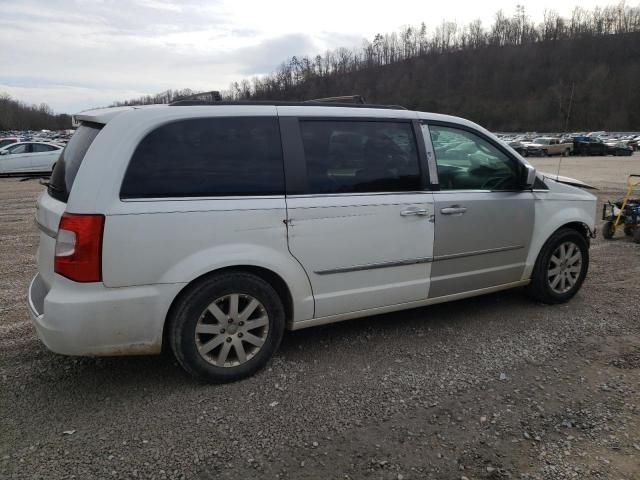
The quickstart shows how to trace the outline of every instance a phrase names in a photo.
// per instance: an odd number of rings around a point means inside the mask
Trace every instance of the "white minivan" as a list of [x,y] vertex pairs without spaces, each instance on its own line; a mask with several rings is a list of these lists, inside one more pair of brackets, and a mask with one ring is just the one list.
[[594,234],[596,198],[585,191],[540,174],[507,145],[476,124],[460,118],[383,106],[312,103],[214,103],[185,101],[163,106],[108,108],[75,115],[81,124],[59,158],[48,187],[37,202],[37,223],[41,231],[37,273],[29,288],[29,309],[41,340],[54,352],[71,355],[119,355],[159,353],[163,347],[172,349],[179,363],[192,375],[214,382],[235,380],[255,373],[274,354],[285,331],[459,299],[521,286],[535,299],[547,303],[567,302],[580,288],[588,269],[589,240]]

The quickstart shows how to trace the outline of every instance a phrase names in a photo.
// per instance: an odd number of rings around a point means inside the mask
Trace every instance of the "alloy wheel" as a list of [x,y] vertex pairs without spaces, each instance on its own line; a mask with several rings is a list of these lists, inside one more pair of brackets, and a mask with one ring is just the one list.
[[248,361],[258,353],[267,339],[269,328],[269,318],[266,310],[260,301],[250,295],[234,293],[220,297],[210,304],[199,317],[195,330],[195,338],[197,349],[201,357],[210,363],[218,367],[235,367]]
[[563,294],[569,291],[575,286],[579,279],[582,267],[582,252],[577,244],[571,241],[567,241],[560,244],[554,251],[550,258],[547,270],[547,275],[550,288],[557,294]]

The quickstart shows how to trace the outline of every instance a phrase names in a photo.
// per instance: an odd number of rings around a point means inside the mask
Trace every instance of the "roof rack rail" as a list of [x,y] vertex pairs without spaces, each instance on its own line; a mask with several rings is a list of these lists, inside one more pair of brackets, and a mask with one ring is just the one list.
[[[196,94],[184,97],[169,104],[169,106],[230,106],[234,105],[239,106],[257,106],[261,105],[266,106],[302,106],[325,107],[337,107],[360,108],[383,109],[406,110],[405,107],[397,105],[385,105],[369,104],[365,103],[364,98],[360,95],[337,97],[331,97],[302,101],[239,100],[239,101],[216,100],[215,94],[219,96],[219,92],[205,92],[202,94]],[[206,98],[207,94],[211,97]]]
[[179,102],[202,102],[213,103],[222,101],[221,95],[219,91],[208,91],[206,92],[202,92],[180,97],[175,101],[170,103],[170,105],[179,104]]
[[329,97],[317,99],[311,99],[304,102],[313,103],[317,102],[320,103],[351,103],[364,105],[366,102],[365,98],[361,95],[352,95],[348,96],[341,96]]

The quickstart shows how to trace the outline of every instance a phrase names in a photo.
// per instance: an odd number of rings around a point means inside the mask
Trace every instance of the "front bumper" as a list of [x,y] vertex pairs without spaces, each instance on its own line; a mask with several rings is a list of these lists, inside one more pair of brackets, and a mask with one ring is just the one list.
[[29,287],[28,305],[32,321],[42,342],[52,351],[60,354],[90,356],[152,354],[160,352],[165,318],[172,301],[184,284],[170,284],[116,288],[108,288],[101,284],[88,284],[76,283],[57,275],[55,285],[49,289],[39,274],[34,277]]

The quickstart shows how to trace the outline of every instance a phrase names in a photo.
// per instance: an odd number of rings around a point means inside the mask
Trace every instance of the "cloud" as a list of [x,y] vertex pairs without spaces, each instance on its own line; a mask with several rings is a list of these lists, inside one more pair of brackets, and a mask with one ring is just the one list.
[[[59,112],[70,112],[171,88],[224,89],[245,77],[271,72],[283,61],[293,56],[313,55],[340,47],[360,47],[363,38],[372,38],[376,32],[390,32],[405,24],[416,24],[423,20],[437,24],[446,18],[467,21],[480,17],[489,22],[497,8],[514,9],[519,0],[489,0],[464,7],[454,1],[436,4],[422,0],[405,0],[400,9],[372,0],[323,0],[317,4],[294,0],[71,0],[0,0],[0,89],[24,101],[36,103],[46,102]],[[555,0],[555,6],[561,11],[559,4],[573,5],[576,0]],[[582,0],[586,7],[597,0]]]
[[248,75],[267,73],[273,71],[282,62],[295,55],[300,56],[316,52],[318,47],[311,36],[300,33],[295,33],[265,40],[257,45],[249,47],[241,48],[226,55],[228,59],[239,65],[240,69],[240,73]]

